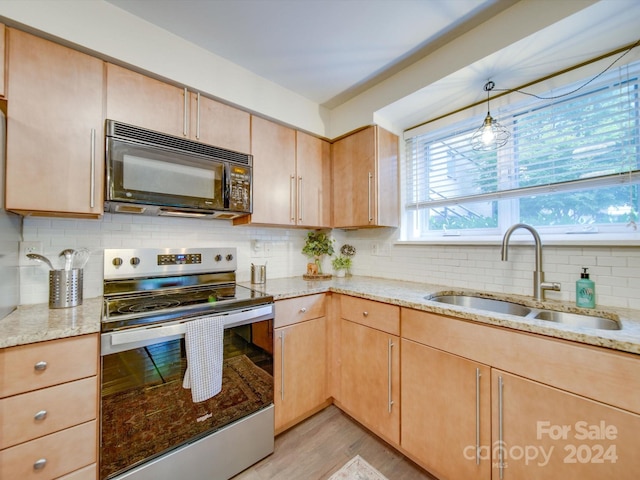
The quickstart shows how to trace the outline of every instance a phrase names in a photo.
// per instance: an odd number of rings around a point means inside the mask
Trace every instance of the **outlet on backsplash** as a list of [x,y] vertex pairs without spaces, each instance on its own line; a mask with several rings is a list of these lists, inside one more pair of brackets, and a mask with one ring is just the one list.
[[27,258],[27,254],[37,254],[42,255],[43,251],[43,247],[42,242],[38,241],[23,241],[19,243],[19,266],[32,266],[37,265],[41,262]]

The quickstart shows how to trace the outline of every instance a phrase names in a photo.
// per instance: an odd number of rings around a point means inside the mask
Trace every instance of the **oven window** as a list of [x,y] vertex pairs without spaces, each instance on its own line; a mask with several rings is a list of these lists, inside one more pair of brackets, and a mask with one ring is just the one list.
[[182,383],[186,367],[186,354],[183,339],[173,340],[102,357],[101,428],[101,446],[100,479],[106,479],[182,444],[208,434],[243,417],[270,405],[273,401],[273,375],[272,336],[267,333],[273,331],[272,321],[265,321],[224,330],[224,357],[222,391],[210,400],[193,404],[190,390],[184,389]]

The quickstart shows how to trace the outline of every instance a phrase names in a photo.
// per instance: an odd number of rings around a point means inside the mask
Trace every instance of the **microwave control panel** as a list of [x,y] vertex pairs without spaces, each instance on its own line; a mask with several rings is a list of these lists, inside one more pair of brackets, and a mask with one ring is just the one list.
[[233,211],[246,212],[251,212],[251,168],[237,165],[231,165],[229,168],[230,184],[229,205],[229,209]]

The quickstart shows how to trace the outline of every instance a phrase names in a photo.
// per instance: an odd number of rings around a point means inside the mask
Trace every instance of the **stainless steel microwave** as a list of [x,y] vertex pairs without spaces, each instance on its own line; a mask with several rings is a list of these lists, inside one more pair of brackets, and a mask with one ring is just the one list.
[[187,139],[145,129],[112,120],[106,120],[106,165],[105,212],[207,218],[231,219],[250,214],[252,210],[252,156],[197,142]]

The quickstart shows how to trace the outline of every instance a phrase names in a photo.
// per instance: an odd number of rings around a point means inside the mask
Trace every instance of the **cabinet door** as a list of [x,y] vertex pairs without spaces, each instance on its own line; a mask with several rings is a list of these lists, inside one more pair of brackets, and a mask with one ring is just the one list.
[[[493,395],[492,420],[493,479],[498,479],[599,480],[606,479],[625,480],[637,479],[640,471],[640,458],[637,454],[640,447],[640,416],[535,382],[497,370],[492,370]],[[501,460],[503,465],[501,477],[500,472]]]
[[250,114],[243,111],[195,93],[191,93],[190,122],[190,135],[191,139],[207,144],[247,154],[251,152],[250,137]]
[[188,93],[185,99],[185,89],[179,88],[121,67],[107,63],[106,70],[107,84],[106,107],[106,117],[110,119],[164,133],[177,136],[187,137],[189,133],[188,111]]
[[341,319],[341,406],[357,420],[394,445],[399,445],[400,416],[399,337],[346,320]]
[[332,146],[333,176],[333,226],[337,228],[344,227],[373,225],[374,216],[375,174],[375,127],[368,127],[335,142]]
[[274,372],[274,382],[275,428],[277,432],[289,427],[303,416],[312,412],[323,404],[328,399],[326,367],[327,362],[326,349],[326,321],[325,316],[289,326],[276,329],[275,335]]
[[103,117],[102,112],[103,90],[103,63],[96,58],[14,29],[9,29],[9,61],[8,90],[11,100],[7,111],[6,209],[18,212],[51,215],[99,217],[103,211],[103,146]]
[[295,156],[296,152],[295,141],[295,131],[291,129],[252,115],[251,137],[252,153],[254,158],[253,175],[253,212],[250,222],[255,223],[286,225],[295,225]]
[[331,198],[330,167],[330,146],[327,142],[302,132],[296,132],[296,168],[297,172],[296,179],[296,190],[297,194],[296,203],[296,222],[298,226],[317,227],[330,227],[330,202]]
[[432,473],[442,480],[469,479],[489,479],[491,474],[490,458],[481,458],[479,446],[489,444],[491,434],[490,413],[490,389],[491,376],[489,367],[407,340],[403,339],[401,352],[402,378],[401,397],[402,401],[401,416],[401,446]]

